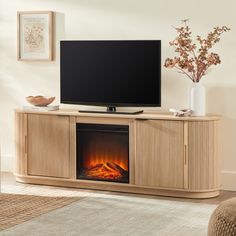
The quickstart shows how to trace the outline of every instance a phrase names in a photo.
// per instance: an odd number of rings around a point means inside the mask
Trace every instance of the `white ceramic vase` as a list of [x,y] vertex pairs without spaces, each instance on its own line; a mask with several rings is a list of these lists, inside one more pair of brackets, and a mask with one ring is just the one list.
[[193,83],[193,85],[190,90],[190,100],[189,98],[190,104],[190,108],[192,111],[193,116],[204,116],[205,114],[205,90],[204,86],[200,83],[199,82],[197,83]]

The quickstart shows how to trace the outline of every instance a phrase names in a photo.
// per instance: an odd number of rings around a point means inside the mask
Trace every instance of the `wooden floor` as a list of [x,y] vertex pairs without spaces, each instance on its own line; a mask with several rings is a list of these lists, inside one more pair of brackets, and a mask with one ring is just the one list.
[[[144,198],[160,199],[164,199],[177,201],[186,202],[200,203],[211,204],[218,204],[225,200],[235,197],[236,197],[236,191],[221,191],[221,192],[220,196],[214,198],[206,199],[185,199],[183,198],[165,197],[154,196],[139,194],[119,193],[115,192],[90,190],[69,188],[56,187],[52,187],[48,186],[46,191],[51,190],[51,194],[55,193],[56,195],[62,190],[64,194],[67,191],[71,196],[75,195],[76,196],[78,191],[83,194],[85,195],[89,195],[89,193],[101,192],[105,194],[122,195],[132,196],[136,196]],[[24,184],[16,182],[13,174],[8,172],[2,172],[1,175],[1,182],[2,190],[7,189],[12,189],[17,188],[23,191],[24,191],[26,188],[29,193],[32,188],[34,191],[38,188],[39,192],[41,192],[42,187],[39,185]],[[25,193],[23,192],[22,192],[23,195]]]

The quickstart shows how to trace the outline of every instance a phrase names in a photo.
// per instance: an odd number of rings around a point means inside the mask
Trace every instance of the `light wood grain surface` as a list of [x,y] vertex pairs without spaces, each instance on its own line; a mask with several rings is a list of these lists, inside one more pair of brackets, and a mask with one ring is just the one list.
[[[198,118],[177,118],[169,115],[153,114],[145,114],[138,116],[107,114],[87,114],[56,112],[26,112],[16,110],[16,157],[17,165],[16,172],[17,180],[28,183],[44,184],[106,190],[138,193],[200,198],[217,196],[219,194],[220,182],[219,178],[218,129],[219,117],[215,116],[211,116]],[[130,180],[129,184],[118,184],[113,182],[83,181],[76,179],[76,123],[129,125],[129,166]]]
[[220,116],[212,114],[209,114],[205,116],[195,117],[194,116],[190,117],[177,117],[172,114],[173,113],[162,111],[158,112],[154,112],[154,111],[150,112],[146,111],[140,114],[132,115],[121,114],[99,113],[81,113],[77,110],[73,109],[62,109],[55,111],[42,111],[30,110],[16,109],[15,112],[20,113],[26,113],[30,114],[31,113],[41,114],[64,115],[80,117],[93,117],[91,118],[97,117],[106,118],[110,118],[115,119],[113,118],[126,119],[156,119],[161,120],[159,119],[170,120],[198,120],[202,121],[207,120],[219,120]]
[[70,148],[69,117],[65,116],[53,116],[33,114],[28,114],[28,174],[31,175],[52,176],[64,178],[69,178],[69,166],[70,156],[69,154]]
[[28,161],[27,156],[27,114],[21,113],[15,113],[15,144],[16,164],[16,173],[21,174],[27,175],[27,165]]
[[219,167],[219,155],[218,150],[219,146],[218,139],[218,126],[219,121],[204,121],[200,122],[198,121],[189,122],[188,137],[188,146],[189,168],[189,189],[205,189],[218,188],[220,187],[219,174],[220,174]]
[[184,162],[183,143],[184,131],[183,127],[184,123],[181,121],[177,121],[149,120],[147,121],[138,121],[136,124],[137,139],[136,148],[136,163],[135,167],[136,171],[135,180],[136,184],[142,186],[151,186],[173,188],[184,188]]

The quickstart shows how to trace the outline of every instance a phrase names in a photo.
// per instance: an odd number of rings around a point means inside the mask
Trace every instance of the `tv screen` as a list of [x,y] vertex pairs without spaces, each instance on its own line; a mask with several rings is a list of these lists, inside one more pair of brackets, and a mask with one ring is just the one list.
[[72,104],[94,105],[105,106],[148,106],[152,107],[161,105],[161,40],[152,40],[118,41],[110,40],[108,41],[61,41],[60,48],[60,69],[61,75],[60,79],[61,99],[61,103]]

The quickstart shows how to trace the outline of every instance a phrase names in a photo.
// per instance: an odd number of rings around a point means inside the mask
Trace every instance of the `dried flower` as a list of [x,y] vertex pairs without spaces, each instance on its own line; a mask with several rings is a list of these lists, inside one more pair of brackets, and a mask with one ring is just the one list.
[[195,37],[199,47],[194,43],[191,36],[192,32],[190,30],[189,26],[187,25],[188,19],[186,19],[181,21],[184,25],[180,27],[175,29],[177,33],[177,37],[173,41],[169,42],[170,46],[175,48],[175,52],[179,54],[179,57],[169,58],[165,60],[164,66],[168,68],[175,68],[181,73],[185,74],[190,79],[194,82],[199,82],[202,77],[206,74],[206,72],[210,66],[220,64],[221,62],[219,55],[216,53],[210,52],[210,50],[216,43],[220,41],[221,34],[230,30],[231,29],[225,26],[219,27],[214,27],[212,32],[209,32],[206,39],[205,39],[198,35]]

